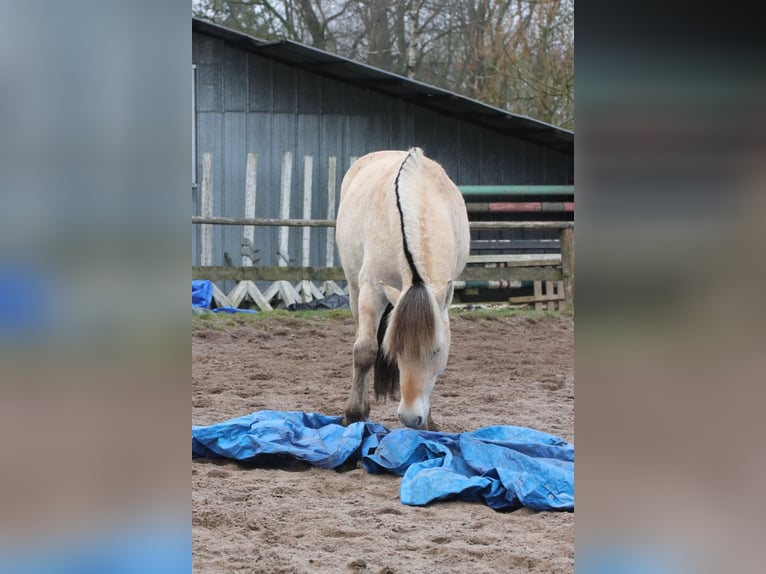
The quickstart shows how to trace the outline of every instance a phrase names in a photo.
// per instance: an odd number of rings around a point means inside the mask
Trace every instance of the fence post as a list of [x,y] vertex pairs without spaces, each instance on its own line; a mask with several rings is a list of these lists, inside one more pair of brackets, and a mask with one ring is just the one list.
[[560,244],[562,259],[562,274],[564,289],[564,307],[570,310],[574,310],[574,240],[572,228],[564,228],[559,231]]
[[[212,155],[208,152],[203,152],[202,165],[203,170],[202,177],[200,199],[200,212],[203,217],[212,217],[212,194],[213,190]],[[212,225],[208,224],[202,224],[200,231],[200,242],[201,246],[200,263],[201,266],[212,266]]]
[[[331,220],[335,220],[336,181],[336,156],[330,156],[328,166],[328,202],[327,219]],[[326,249],[326,260],[325,265],[328,267],[334,267],[334,248],[335,250],[334,228],[328,226],[327,230]]]
[[[257,169],[257,156],[253,153],[247,153],[246,169],[245,212],[244,217],[249,218],[255,218],[256,179]],[[242,266],[253,266],[255,226],[244,226],[243,235]]]
[[[304,178],[303,201],[303,219],[311,219],[312,199],[313,169],[313,156],[304,156]],[[302,264],[305,268],[310,265],[310,240],[311,228],[307,226],[302,228]]]
[[[281,186],[281,204],[280,215],[281,219],[289,219],[290,215],[290,199],[291,187],[292,165],[292,152],[284,151],[282,159]],[[278,266],[289,266],[289,227],[283,226],[279,230],[278,253]]]
[[[312,194],[313,180],[313,156],[304,156],[304,176],[303,199],[303,212],[302,216],[305,221],[311,219]],[[322,298],[322,294],[316,288],[311,281],[303,280],[298,285],[297,290],[303,302],[308,302],[316,298]],[[302,266],[307,267],[310,265],[310,240],[311,228],[305,225],[302,229]]]

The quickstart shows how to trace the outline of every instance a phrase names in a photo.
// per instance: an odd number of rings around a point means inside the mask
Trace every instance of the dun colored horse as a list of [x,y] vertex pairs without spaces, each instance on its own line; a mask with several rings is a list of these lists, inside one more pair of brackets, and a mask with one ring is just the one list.
[[437,379],[446,367],[450,344],[448,309],[453,297],[453,281],[463,270],[469,253],[470,235],[465,203],[458,189],[438,163],[425,157],[421,149],[413,148],[408,151],[380,151],[363,156],[352,165],[342,182],[336,234],[339,252],[349,289],[350,306],[356,325],[356,337],[353,349],[353,383],[344,414],[344,424],[367,419],[370,410],[366,384],[367,375],[374,365],[374,386],[376,398],[394,394],[399,385],[401,398],[397,412],[400,421],[408,427],[431,430],[436,428],[430,415],[430,395]]

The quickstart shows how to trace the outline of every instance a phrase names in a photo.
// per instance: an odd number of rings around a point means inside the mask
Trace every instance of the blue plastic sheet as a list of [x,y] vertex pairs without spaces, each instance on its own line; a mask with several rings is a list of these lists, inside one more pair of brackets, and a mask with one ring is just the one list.
[[525,506],[538,510],[574,510],[574,447],[559,437],[529,428],[510,426],[493,426],[458,434],[402,429],[389,430],[382,425],[370,421],[354,423],[346,427],[341,425],[341,417],[332,417],[317,413],[261,411],[213,425],[192,427],[192,457],[222,457],[258,464],[272,464],[286,458],[300,460],[325,468],[335,468],[347,462],[360,460],[364,469],[371,473],[390,472],[402,476],[400,492],[401,502],[408,505],[425,505],[435,500],[456,499],[482,502],[496,510],[510,510]]
[[0,344],[28,343],[51,334],[55,315],[55,302],[60,291],[59,285],[43,272],[32,265],[20,264],[13,262],[0,261]]
[[211,281],[207,280],[192,280],[192,307],[197,307],[207,309],[209,308],[212,302],[213,292],[213,286]]
[[[192,280],[192,307],[209,309],[213,298],[213,283],[209,280]],[[239,313],[255,314],[259,311],[250,309],[241,309],[228,306],[211,309],[215,314],[221,312],[230,314]]]
[[227,306],[222,307],[218,307],[211,310],[215,313],[222,313],[233,314],[237,313],[256,314],[259,312],[253,309],[241,309],[233,307]]
[[42,540],[17,540],[11,544],[0,540],[0,572],[8,574],[188,574],[191,570],[192,546],[187,517],[183,522],[162,521],[154,517],[136,521],[122,517],[128,524],[99,523],[98,527],[91,532],[81,526],[75,532],[56,537],[44,536]]
[[192,426],[192,457],[221,457],[254,463],[272,463],[282,457],[287,457],[308,462],[313,465],[325,468],[334,468],[344,463],[354,454],[358,455],[363,440],[371,434],[387,432],[384,426],[371,423],[354,423],[345,427],[341,425],[341,417],[331,417],[317,413],[287,412],[264,410],[209,426]]

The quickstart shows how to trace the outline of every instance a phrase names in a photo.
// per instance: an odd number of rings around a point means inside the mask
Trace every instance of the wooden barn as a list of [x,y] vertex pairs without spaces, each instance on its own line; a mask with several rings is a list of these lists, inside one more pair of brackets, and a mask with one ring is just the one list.
[[[477,206],[470,214],[472,220],[499,219],[486,206],[501,199],[502,186],[513,186],[516,201],[545,200],[547,205],[571,205],[573,179],[574,133],[509,112],[424,84],[291,41],[265,41],[198,19],[193,19],[193,140],[192,214],[233,218],[298,219],[334,219],[342,177],[354,159],[371,151],[419,146],[441,165]],[[337,267],[332,228],[281,227],[269,226],[251,227],[249,240],[241,225],[193,225],[192,254],[193,266],[294,266]],[[515,246],[540,247],[542,240],[552,240],[541,252],[558,250],[557,231],[543,229],[473,230],[475,253],[482,253],[483,243],[499,238],[516,240]],[[554,213],[544,209],[534,213],[505,213],[504,219],[573,220],[573,208]]]

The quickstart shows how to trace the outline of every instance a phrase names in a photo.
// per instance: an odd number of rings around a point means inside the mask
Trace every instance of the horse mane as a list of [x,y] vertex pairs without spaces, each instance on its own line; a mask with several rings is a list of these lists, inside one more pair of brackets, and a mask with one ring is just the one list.
[[398,355],[426,357],[438,346],[437,335],[437,323],[438,311],[435,299],[425,282],[421,273],[424,263],[421,218],[423,205],[418,188],[423,151],[415,146],[409,150],[402,163],[397,174],[394,185],[402,232],[403,249],[412,274],[412,284],[401,295],[390,316],[383,343],[384,354],[391,360],[395,360]]

